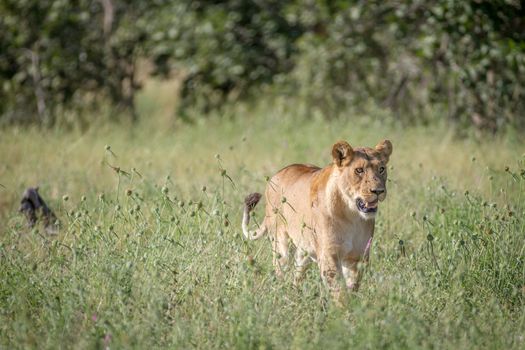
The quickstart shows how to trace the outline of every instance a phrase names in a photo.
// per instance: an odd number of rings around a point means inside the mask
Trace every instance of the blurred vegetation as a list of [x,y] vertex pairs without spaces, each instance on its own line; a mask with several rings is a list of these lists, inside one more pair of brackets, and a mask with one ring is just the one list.
[[0,0],[0,80],[1,122],[35,122],[51,125],[61,112],[95,108],[105,101],[136,118],[134,98],[140,86],[137,71],[141,62],[147,62],[152,74],[166,78],[177,72],[183,78],[179,106],[180,115],[191,115],[191,111],[208,112],[230,103],[275,94],[306,103],[312,110],[319,109],[326,115],[336,115],[350,108],[364,109],[371,104],[390,110],[400,121],[426,123],[438,115],[462,126],[468,125],[495,132],[508,126],[525,129],[525,7],[517,0],[485,1],[481,0],[457,1],[452,0],[360,1],[291,0],[287,1],[233,0],[157,0],[153,1],[81,0],[72,1]]

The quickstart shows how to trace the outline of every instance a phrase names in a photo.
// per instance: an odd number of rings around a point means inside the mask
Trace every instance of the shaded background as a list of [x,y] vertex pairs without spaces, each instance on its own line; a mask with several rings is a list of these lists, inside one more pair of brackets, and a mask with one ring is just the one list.
[[525,125],[525,10],[520,1],[461,1],[445,0],[423,1],[333,1],[311,0],[296,1],[252,0],[213,1],[165,0],[141,1],[92,0],[1,0],[0,8],[0,124],[35,123],[46,126],[60,123],[89,125],[93,111],[110,108],[109,118],[139,118],[135,105],[136,93],[150,76],[177,80],[181,87],[172,91],[178,107],[173,115],[184,120],[195,120],[239,101],[250,103],[262,97],[285,96],[311,113],[318,110],[325,118],[335,118],[351,110],[365,111],[372,106],[387,110],[404,123],[430,123],[443,118],[457,125],[496,132],[509,127],[523,129]]

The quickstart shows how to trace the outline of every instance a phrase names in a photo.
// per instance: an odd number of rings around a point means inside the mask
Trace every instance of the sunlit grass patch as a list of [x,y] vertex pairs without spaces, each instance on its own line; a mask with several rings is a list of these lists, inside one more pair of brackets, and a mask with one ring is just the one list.
[[[103,127],[81,134],[9,129],[1,132],[0,197],[0,347],[13,348],[101,347],[290,348],[303,349],[359,347],[428,348],[522,348],[525,344],[524,190],[525,166],[519,144],[496,138],[489,143],[456,139],[438,125],[432,130],[382,125],[370,117],[331,122],[292,115],[287,118],[262,109],[245,118],[214,119],[169,130],[154,130],[146,123],[138,128]],[[303,162],[325,165],[330,161],[330,146],[336,139],[345,138],[354,146],[373,145],[386,136],[393,141],[394,151],[389,169],[388,196],[378,214],[371,259],[360,289],[342,308],[333,304],[315,266],[311,267],[303,284],[296,288],[289,273],[282,279],[275,278],[271,264],[271,249],[268,241],[245,242],[239,228],[244,195],[264,189],[266,177],[288,163]],[[37,184],[60,220],[59,234],[52,236],[27,228],[24,218],[15,211],[24,188]],[[262,206],[256,210],[255,220],[262,220]]]

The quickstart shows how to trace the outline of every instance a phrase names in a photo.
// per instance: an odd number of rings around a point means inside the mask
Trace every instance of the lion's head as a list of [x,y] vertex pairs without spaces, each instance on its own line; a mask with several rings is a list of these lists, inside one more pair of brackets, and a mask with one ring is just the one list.
[[387,192],[386,188],[387,172],[386,165],[393,150],[392,143],[388,140],[383,140],[374,148],[358,148],[354,149],[345,141],[340,141],[334,144],[332,150],[333,161],[338,173],[338,187],[342,194],[350,209],[358,212],[363,218],[368,219],[374,218],[377,211],[379,202],[384,200]]

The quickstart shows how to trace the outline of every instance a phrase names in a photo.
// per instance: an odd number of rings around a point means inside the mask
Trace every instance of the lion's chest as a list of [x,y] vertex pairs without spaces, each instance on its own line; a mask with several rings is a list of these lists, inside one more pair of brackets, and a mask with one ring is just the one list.
[[362,258],[364,254],[369,241],[373,234],[373,224],[363,222],[359,221],[338,226],[336,234],[340,243],[340,254],[345,259],[349,259],[358,260]]

